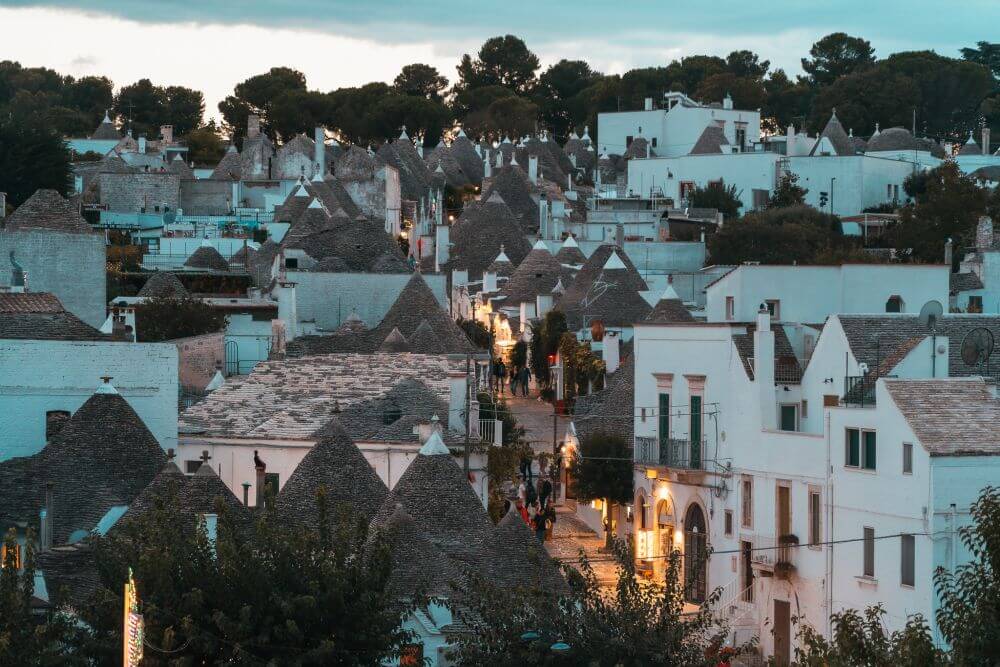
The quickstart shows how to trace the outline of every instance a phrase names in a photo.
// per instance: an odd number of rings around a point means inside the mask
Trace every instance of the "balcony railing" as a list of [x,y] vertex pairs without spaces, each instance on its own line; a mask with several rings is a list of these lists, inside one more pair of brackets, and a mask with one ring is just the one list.
[[705,470],[704,464],[705,442],[686,439],[671,438],[661,441],[657,438],[637,436],[635,444],[635,459],[636,463],[694,470]]
[[762,567],[773,571],[775,576],[786,578],[795,571],[799,540],[795,534],[784,534],[776,537],[769,535],[758,535],[753,538],[753,550],[751,556],[751,562],[756,566]]
[[891,375],[880,376],[878,373],[869,373],[869,374],[857,376],[845,376],[843,402],[846,404],[861,407],[874,407],[876,402],[875,391],[877,380],[881,377],[896,377]]
[[503,445],[503,424],[502,420],[494,419],[479,419],[479,435],[482,441],[495,445]]

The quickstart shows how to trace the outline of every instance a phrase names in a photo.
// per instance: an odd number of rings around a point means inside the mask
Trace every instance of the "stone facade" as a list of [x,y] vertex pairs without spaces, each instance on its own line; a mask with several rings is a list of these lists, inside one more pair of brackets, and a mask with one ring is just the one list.
[[178,380],[182,391],[202,392],[212,379],[217,369],[221,370],[224,362],[224,334],[219,332],[168,341],[176,346],[178,353]]
[[[45,445],[46,414],[55,411],[75,412],[94,392],[104,376],[111,376],[116,389],[126,398],[164,449],[177,447],[177,388],[178,364],[177,347],[168,343],[88,342],[41,340],[0,340],[0,460],[34,454]],[[25,360],[31,360],[30,368],[26,367]]]
[[106,256],[104,236],[97,234],[77,234],[39,229],[0,232],[0,286],[10,285],[12,270],[9,254],[14,251],[16,261],[25,269],[28,290],[34,292],[50,292],[56,295],[66,309],[91,326],[100,327],[106,318]]
[[163,172],[149,173],[119,174],[100,174],[100,203],[107,206],[109,211],[116,212],[151,212],[168,210],[175,211],[180,207],[180,177],[175,174]]
[[185,180],[180,182],[180,208],[185,215],[227,215],[232,209],[233,193],[234,189],[232,181],[216,179],[204,179],[202,180]]

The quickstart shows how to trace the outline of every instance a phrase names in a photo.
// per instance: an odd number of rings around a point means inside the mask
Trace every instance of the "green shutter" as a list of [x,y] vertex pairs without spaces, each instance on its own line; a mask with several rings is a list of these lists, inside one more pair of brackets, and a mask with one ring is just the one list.
[[690,430],[691,452],[691,468],[701,468],[701,454],[700,450],[702,435],[702,397],[698,396],[691,396],[691,403]]
[[847,444],[846,461],[846,466],[856,467],[860,467],[860,435],[858,429],[847,429],[848,440]]
[[670,398],[669,394],[661,393],[659,396],[658,410],[659,420],[659,440],[662,452],[670,437],[669,430],[669,420]]
[[876,433],[872,431],[866,431],[864,434],[865,447],[864,448],[864,469],[875,470],[876,468]]
[[781,408],[781,424],[780,429],[783,431],[796,431],[796,406],[792,405],[783,405]]

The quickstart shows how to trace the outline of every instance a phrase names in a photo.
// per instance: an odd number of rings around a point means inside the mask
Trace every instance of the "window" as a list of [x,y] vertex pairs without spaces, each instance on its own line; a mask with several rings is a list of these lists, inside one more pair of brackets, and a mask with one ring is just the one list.
[[769,300],[765,300],[765,304],[768,311],[770,315],[771,319],[777,320],[780,319],[780,300],[774,299]]
[[294,258],[286,257],[285,260],[285,267],[287,268],[298,269],[298,258]]
[[968,301],[967,308],[967,312],[972,313],[983,313],[982,296],[975,295],[977,296],[969,296]]
[[822,540],[821,529],[821,514],[822,510],[821,499],[821,493],[817,490],[809,489],[809,527],[808,544],[818,546]]
[[887,301],[885,307],[885,312],[890,313],[899,313],[903,312],[903,301],[899,295],[891,295]]
[[891,200],[892,198],[892,192],[893,192],[891,184],[887,184],[887,193],[886,195],[887,199]]
[[753,478],[750,476],[743,476],[741,484],[742,488],[741,499],[741,524],[743,528],[751,529],[753,526]]
[[903,443],[902,454],[903,454],[902,469],[903,474],[912,474],[913,462],[913,445],[910,443]]
[[670,403],[670,398],[669,394],[661,393],[658,398],[658,427],[659,441],[662,447],[666,446],[670,436],[670,417],[669,413]]
[[382,421],[384,425],[390,425],[399,420],[402,416],[402,411],[396,404],[391,403],[384,406],[382,416]]
[[691,192],[695,190],[695,183],[692,181],[682,181],[680,184],[680,189],[679,193],[682,200],[687,199]]
[[625,147],[628,148],[632,143],[634,139],[634,135],[627,135],[625,141]]
[[46,442],[50,441],[61,430],[65,423],[70,417],[70,412],[61,410],[46,411],[46,419],[45,432]]
[[733,514],[732,510],[725,510],[724,516],[724,520],[725,536],[733,536]]
[[871,470],[876,470],[876,435],[874,431],[854,428],[848,428],[846,434],[846,453],[845,466]]
[[744,127],[737,126],[735,133],[736,144],[741,152],[745,151],[746,139],[746,128]]
[[188,474],[193,474],[197,472],[202,462],[199,458],[195,460],[185,460],[185,472]]
[[725,316],[727,320],[731,320],[735,319],[735,304],[734,297],[727,295],[725,304],[726,312]]
[[655,148],[656,146],[657,148],[657,137],[652,137],[651,140],[651,147]]
[[690,411],[691,409],[689,434],[690,442],[690,459],[689,464],[692,469],[700,469],[701,465],[702,418],[702,396],[690,396]]
[[798,431],[798,404],[784,404],[780,406],[780,418],[779,429],[782,431]]
[[912,535],[901,535],[901,585],[912,587],[915,585],[915,537]]
[[875,574],[875,538],[874,529],[870,527],[863,527],[863,576],[867,577],[874,578]]
[[801,418],[805,419],[808,418],[808,401],[804,399],[801,402],[801,408],[800,412]]

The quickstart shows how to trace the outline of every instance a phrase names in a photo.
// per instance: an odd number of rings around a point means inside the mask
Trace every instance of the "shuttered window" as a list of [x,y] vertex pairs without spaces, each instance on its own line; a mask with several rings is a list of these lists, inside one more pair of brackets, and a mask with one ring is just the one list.
[[915,537],[912,535],[901,535],[901,585],[913,587],[915,584]]
[[860,430],[851,428],[853,429],[847,429],[846,446],[846,466],[851,467],[860,467]]
[[875,536],[874,529],[869,527],[864,527],[863,532],[863,575],[867,577],[875,577]]
[[863,431],[864,457],[864,468],[870,470],[876,470],[876,433],[873,431]]
[[659,439],[661,446],[661,452],[665,446],[670,436],[670,418],[669,414],[670,404],[670,395],[662,392],[659,396],[658,406],[659,432]]
[[903,443],[903,468],[902,472],[905,474],[912,474],[913,470],[913,445],[910,443]]

